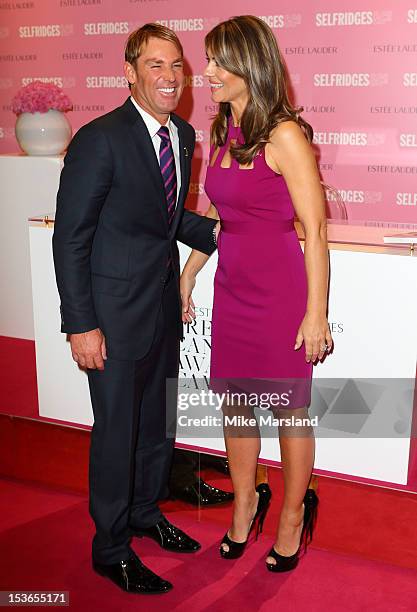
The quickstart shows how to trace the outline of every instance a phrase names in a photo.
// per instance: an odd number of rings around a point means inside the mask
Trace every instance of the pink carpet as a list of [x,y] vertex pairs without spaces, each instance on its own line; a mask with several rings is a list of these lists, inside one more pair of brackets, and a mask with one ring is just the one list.
[[266,571],[263,561],[272,540],[268,535],[251,544],[241,559],[229,562],[220,558],[217,549],[225,527],[209,520],[204,511],[199,520],[195,510],[179,510],[167,513],[169,519],[201,541],[203,549],[194,555],[173,554],[160,550],[156,543],[146,539],[134,541],[134,548],[146,564],[174,583],[174,590],[163,596],[137,596],[122,593],[108,581],[94,574],[90,568],[90,540],[93,529],[88,515],[87,500],[84,496],[64,494],[52,489],[1,479],[0,490],[8,516],[3,515],[0,536],[0,590],[69,590],[70,609],[88,611],[142,610],[151,611],[163,610],[224,612],[237,609],[267,612],[276,610],[322,612],[385,611],[415,611],[417,603],[417,571],[383,563],[311,548],[294,572],[279,576]]
[[[0,492],[2,503],[0,526],[0,590],[66,590],[70,592],[70,608],[76,610],[167,610],[226,612],[240,607],[244,610],[276,611],[280,608],[290,612],[411,611],[417,610],[417,531],[414,526],[417,513],[417,494],[319,476],[320,513],[313,544],[295,572],[279,576],[266,571],[264,559],[273,541],[282,495],[282,472],[278,469],[268,470],[274,496],[262,538],[249,546],[243,558],[229,562],[219,558],[218,545],[230,521],[231,505],[198,510],[180,502],[163,502],[162,511],[176,524],[201,541],[204,547],[195,555],[177,555],[162,551],[153,541],[136,540],[133,546],[147,565],[174,583],[174,590],[167,595],[151,597],[124,594],[108,581],[94,574],[90,566],[90,544],[93,526],[88,514],[87,487],[88,431],[47,424],[37,417],[36,383],[33,342],[0,337],[0,416]],[[230,490],[230,479],[211,470],[204,470],[203,477],[216,486]],[[4,413],[18,416],[8,418]]]

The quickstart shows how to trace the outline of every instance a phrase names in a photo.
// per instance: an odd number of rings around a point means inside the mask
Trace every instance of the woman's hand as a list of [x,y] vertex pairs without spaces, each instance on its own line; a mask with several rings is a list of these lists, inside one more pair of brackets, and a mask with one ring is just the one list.
[[196,282],[195,276],[191,275],[186,272],[183,272],[180,279],[180,292],[182,304],[182,321],[185,323],[191,323],[195,318],[195,308],[194,303],[191,296]]
[[306,356],[306,362],[314,362],[317,358],[321,360],[326,352],[330,352],[333,342],[328,323],[327,318],[323,316],[314,315],[306,313],[300,326],[297,335],[294,350],[298,350],[304,341]]

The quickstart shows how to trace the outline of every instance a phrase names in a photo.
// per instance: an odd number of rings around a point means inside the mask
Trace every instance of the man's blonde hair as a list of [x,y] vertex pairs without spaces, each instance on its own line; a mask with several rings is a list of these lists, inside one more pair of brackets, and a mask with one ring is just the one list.
[[125,47],[125,60],[134,66],[137,59],[150,38],[159,38],[173,43],[177,48],[182,58],[183,55],[183,49],[178,37],[174,31],[158,23],[148,23],[131,33],[128,38]]

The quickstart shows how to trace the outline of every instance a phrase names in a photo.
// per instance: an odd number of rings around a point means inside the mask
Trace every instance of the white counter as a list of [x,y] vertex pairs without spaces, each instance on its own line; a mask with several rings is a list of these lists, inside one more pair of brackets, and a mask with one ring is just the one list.
[[[334,352],[325,361],[314,368],[315,379],[330,379],[328,387],[332,387],[332,380],[344,379],[340,393],[349,393],[348,400],[354,403],[363,396],[371,407],[361,422],[360,431],[350,429],[349,422],[344,427],[333,401],[328,401],[321,424],[325,434],[317,438],[315,468],[326,472],[406,485],[409,461],[411,420],[417,349],[417,257],[406,248],[340,243],[337,236],[343,236],[347,226],[329,227],[331,273],[330,286],[329,319],[334,341]],[[52,223],[35,223],[30,228],[30,239],[34,308],[37,368],[40,415],[76,423],[91,424],[92,419],[86,374],[78,369],[72,360],[65,336],[60,334],[59,301],[55,283],[51,253]],[[200,276],[193,296],[196,305],[202,313],[182,345],[181,360],[181,377],[209,376],[210,346],[210,320],[212,300],[212,284],[217,258],[214,254]],[[384,379],[397,379],[406,380],[401,399],[394,398],[388,405],[382,401],[380,390]],[[222,437],[208,438],[203,436],[191,439],[185,436],[177,441],[193,447],[224,451]],[[279,460],[278,441],[267,437],[262,442],[262,458],[275,462]],[[182,246],[181,253],[183,260],[187,255],[188,249]],[[381,237],[368,240],[378,245]]]
[[51,157],[33,157],[17,155],[0,155],[0,205],[1,209],[0,240],[0,281],[1,295],[0,322],[0,335],[28,339],[34,339],[28,231],[27,218],[47,210],[55,211],[55,202],[63,156]]

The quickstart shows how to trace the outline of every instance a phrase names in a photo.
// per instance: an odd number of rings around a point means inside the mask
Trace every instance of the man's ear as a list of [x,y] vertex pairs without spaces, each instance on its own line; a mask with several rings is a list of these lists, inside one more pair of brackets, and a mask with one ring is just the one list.
[[136,81],[136,73],[135,69],[132,64],[128,63],[130,62],[125,61],[124,64],[124,73],[127,80],[131,85],[135,83]]

